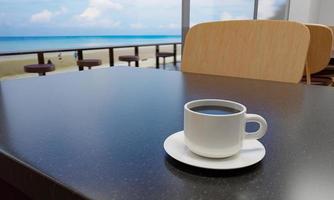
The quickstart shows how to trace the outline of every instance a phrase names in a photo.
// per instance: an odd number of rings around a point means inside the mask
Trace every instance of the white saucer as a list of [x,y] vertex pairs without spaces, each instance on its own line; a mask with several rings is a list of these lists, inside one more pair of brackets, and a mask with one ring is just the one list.
[[221,170],[225,170],[238,169],[250,166],[255,164],[261,161],[264,157],[266,152],[264,145],[257,140],[244,140],[242,149],[241,149],[240,153],[234,156],[222,159],[217,159],[207,158],[197,155],[193,153],[188,149],[184,143],[184,135],[183,130],[170,136],[165,140],[164,144],[164,148],[168,155],[180,162],[193,166],[201,168]]

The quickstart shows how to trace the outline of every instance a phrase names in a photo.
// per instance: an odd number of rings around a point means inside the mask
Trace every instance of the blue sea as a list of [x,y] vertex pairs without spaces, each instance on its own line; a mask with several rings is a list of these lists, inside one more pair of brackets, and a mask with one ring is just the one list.
[[99,47],[120,45],[139,44],[159,43],[174,42],[181,42],[181,36],[173,35],[120,35],[118,36],[39,36],[25,37],[0,37],[0,53],[9,52],[29,51],[42,50],[48,50],[61,49],[76,48]]

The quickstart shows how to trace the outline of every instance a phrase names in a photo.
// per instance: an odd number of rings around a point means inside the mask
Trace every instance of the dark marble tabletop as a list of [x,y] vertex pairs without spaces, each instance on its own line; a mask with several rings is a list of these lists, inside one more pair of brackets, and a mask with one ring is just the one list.
[[[98,200],[113,199],[231,199],[288,200],[333,199],[334,195],[334,89],[329,87],[309,86],[231,78],[190,74],[147,69],[123,68],[110,68],[27,79],[2,81],[0,87],[0,177],[16,187],[34,199],[94,199]],[[256,113],[265,117],[269,125],[268,134],[260,141],[266,146],[267,154],[261,163],[252,167],[235,171],[215,171],[196,169],[177,162],[167,156],[163,148],[164,139],[173,133],[183,129],[183,105],[188,101],[202,98],[219,98],[237,101],[247,106],[249,113]]]

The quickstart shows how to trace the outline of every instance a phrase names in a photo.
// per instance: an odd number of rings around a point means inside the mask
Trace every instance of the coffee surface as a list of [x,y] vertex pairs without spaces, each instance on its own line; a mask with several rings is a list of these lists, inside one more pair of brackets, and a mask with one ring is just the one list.
[[199,106],[189,109],[195,112],[206,114],[217,115],[228,115],[237,113],[241,112],[238,110],[233,108],[222,106]]

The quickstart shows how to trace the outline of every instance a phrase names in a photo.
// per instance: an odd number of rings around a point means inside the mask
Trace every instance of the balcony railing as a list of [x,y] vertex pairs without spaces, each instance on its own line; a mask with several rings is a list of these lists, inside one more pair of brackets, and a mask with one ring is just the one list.
[[[173,46],[174,59],[174,63],[176,63],[177,47],[177,45],[182,45],[182,43],[180,42],[174,42],[170,43],[165,43],[143,44],[126,45],[110,46],[101,47],[81,48],[60,49],[48,50],[27,51],[19,52],[10,52],[0,53],[0,56],[11,56],[20,55],[37,54],[37,58],[38,64],[44,64],[45,62],[44,54],[47,53],[52,53],[71,52],[76,51],[77,53],[77,59],[81,60],[84,59],[83,53],[84,51],[95,50],[101,50],[108,49],[109,51],[109,61],[110,67],[114,66],[115,62],[114,50],[116,49],[127,48],[134,48],[134,53],[137,57],[139,54],[140,47],[146,47],[155,46],[156,48],[156,53],[159,53],[160,49],[160,46]],[[156,62],[158,63],[158,59]]]

